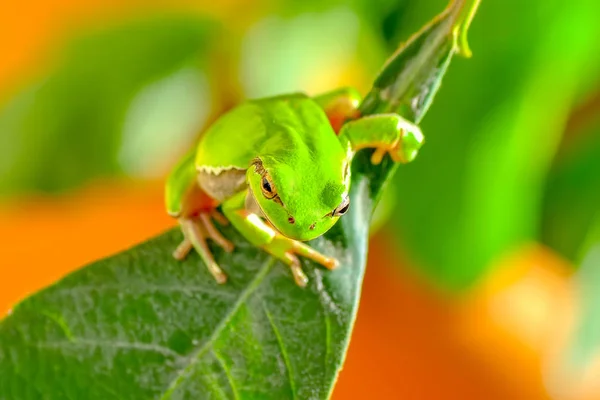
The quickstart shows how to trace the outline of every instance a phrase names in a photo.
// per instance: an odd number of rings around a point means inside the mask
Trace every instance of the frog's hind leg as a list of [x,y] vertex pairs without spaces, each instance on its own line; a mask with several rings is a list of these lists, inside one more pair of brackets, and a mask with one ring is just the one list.
[[211,218],[223,225],[228,223],[227,219],[215,209],[220,202],[209,195],[200,187],[197,177],[198,173],[194,164],[193,152],[190,152],[174,169],[169,177],[166,189],[166,204],[167,212],[178,220],[184,236],[183,240],[173,253],[174,259],[183,260],[193,248],[200,256],[217,282],[224,283],[227,279],[226,275],[217,264],[207,244],[207,239],[211,239],[226,251],[232,251],[234,247],[232,243],[223,237],[213,224]]

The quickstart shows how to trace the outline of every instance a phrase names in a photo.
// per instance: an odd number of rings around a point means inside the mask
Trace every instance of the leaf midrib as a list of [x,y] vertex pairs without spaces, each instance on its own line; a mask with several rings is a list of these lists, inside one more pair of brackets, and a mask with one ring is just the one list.
[[174,379],[170,382],[166,391],[159,400],[165,400],[169,399],[180,383],[195,364],[212,346],[214,342],[219,336],[231,319],[237,312],[241,306],[261,283],[268,273],[275,260],[273,258],[269,258],[258,272],[256,276],[243,291],[236,302],[232,306],[225,314],[223,318],[216,327],[214,332],[198,350],[189,357],[189,361],[187,365],[181,369]]

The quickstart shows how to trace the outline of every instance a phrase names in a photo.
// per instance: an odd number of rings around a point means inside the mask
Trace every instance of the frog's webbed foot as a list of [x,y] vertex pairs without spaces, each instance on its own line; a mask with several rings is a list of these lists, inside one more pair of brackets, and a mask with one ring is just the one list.
[[235,245],[221,235],[212,222],[211,218],[223,225],[228,223],[227,219],[216,210],[200,212],[196,217],[185,217],[178,219],[185,238],[173,253],[174,259],[183,260],[193,248],[196,250],[206,264],[210,272],[218,283],[226,283],[227,277],[215,261],[209,248],[206,242],[207,239],[211,239],[226,251],[231,252]]
[[340,140],[344,146],[349,146],[355,152],[364,148],[371,148],[375,150],[371,157],[371,163],[376,165],[381,163],[385,155],[389,154],[393,162],[407,163],[413,161],[424,141],[422,133],[418,126],[395,114],[377,114],[363,117],[349,122],[344,125],[340,133]]
[[289,266],[295,281],[298,286],[305,287],[308,281],[308,279],[302,270],[300,262],[297,256],[306,257],[331,270],[339,266],[339,262],[334,258],[328,257],[318,252],[302,242],[288,238],[280,234],[276,234],[272,241],[262,247],[266,251]]
[[398,116],[388,117],[397,120],[396,127],[398,136],[394,140],[381,142],[375,145],[375,150],[371,157],[372,164],[376,165],[380,164],[385,154],[388,154],[394,162],[405,163],[413,161],[423,143],[423,136],[419,127],[406,120]]

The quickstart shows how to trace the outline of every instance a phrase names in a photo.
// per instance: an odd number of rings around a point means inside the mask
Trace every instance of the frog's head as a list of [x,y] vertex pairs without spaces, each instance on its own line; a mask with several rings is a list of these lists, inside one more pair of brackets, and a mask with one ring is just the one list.
[[252,164],[247,172],[250,194],[258,205],[264,216],[281,234],[292,239],[304,241],[311,240],[324,234],[336,223],[340,216],[346,213],[349,207],[350,166],[345,159],[331,160],[331,165],[322,165],[317,163],[313,165],[294,166],[270,157],[261,157],[253,160]]

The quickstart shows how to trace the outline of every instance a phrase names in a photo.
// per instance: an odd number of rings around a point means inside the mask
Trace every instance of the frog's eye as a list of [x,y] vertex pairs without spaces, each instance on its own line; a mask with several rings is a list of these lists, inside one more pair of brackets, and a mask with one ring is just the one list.
[[276,197],[277,193],[275,188],[267,174],[266,174],[262,176],[261,183],[261,188],[264,196],[268,199],[272,199]]
[[342,202],[338,207],[336,207],[332,213],[332,216],[336,217],[339,216],[343,215],[348,211],[350,203],[350,199],[347,195]]

